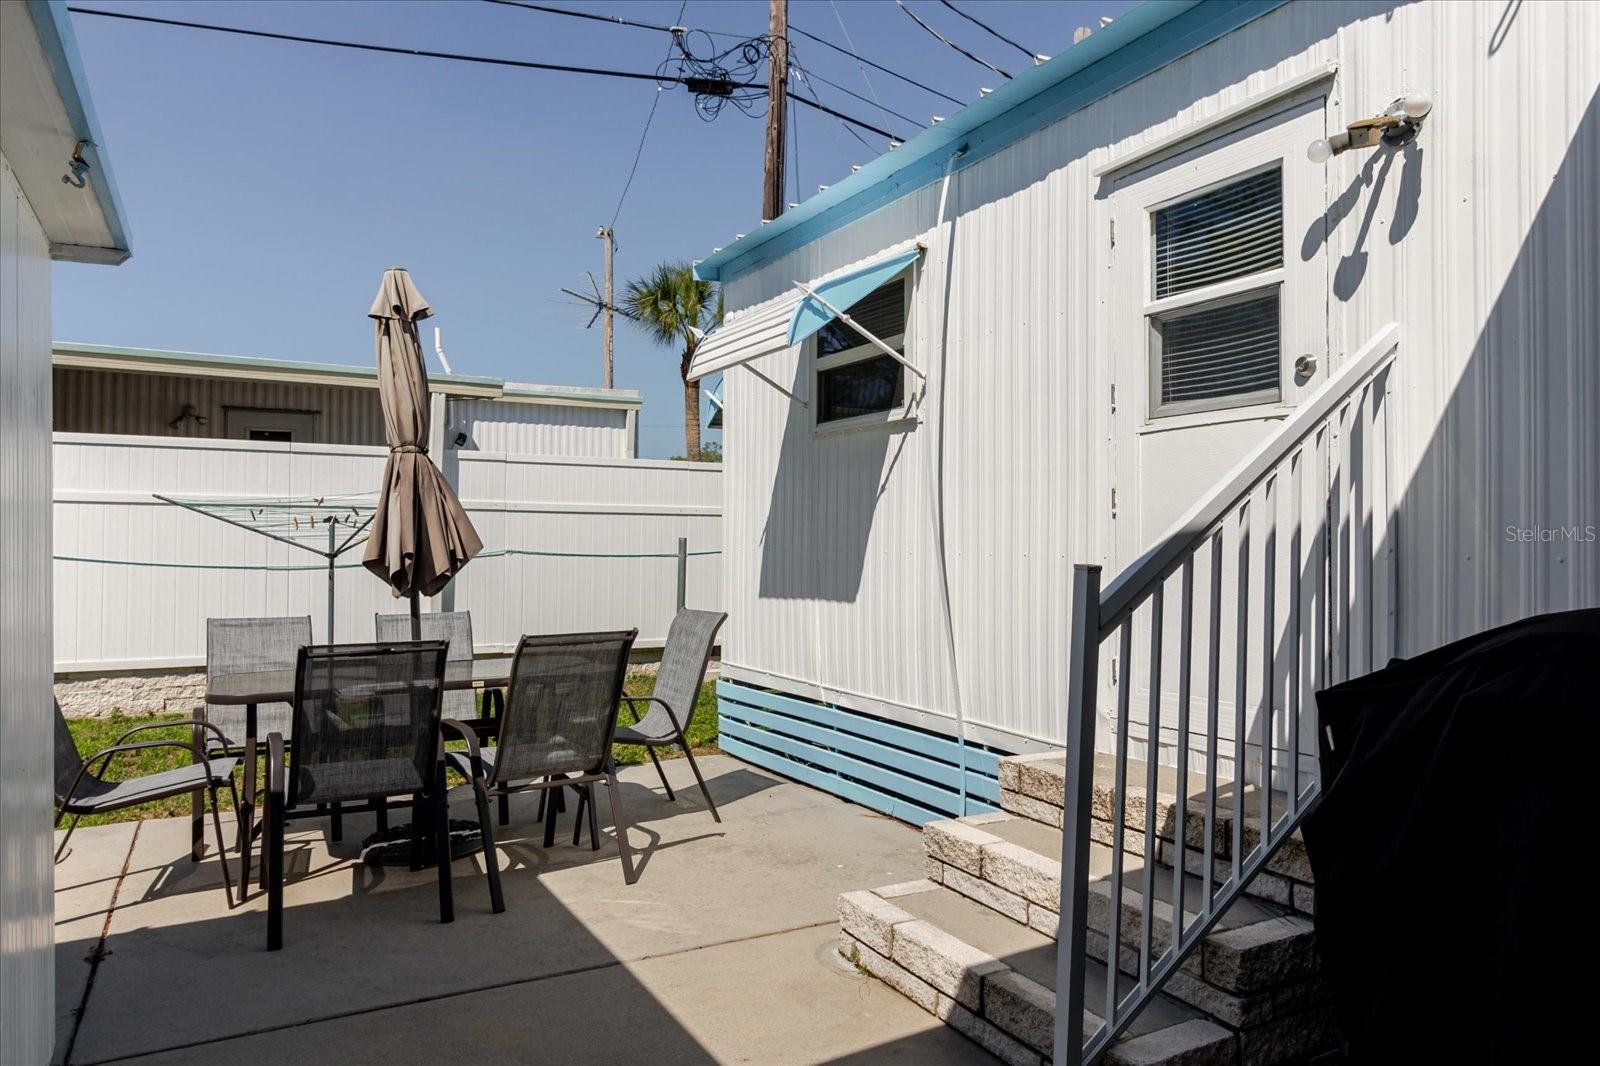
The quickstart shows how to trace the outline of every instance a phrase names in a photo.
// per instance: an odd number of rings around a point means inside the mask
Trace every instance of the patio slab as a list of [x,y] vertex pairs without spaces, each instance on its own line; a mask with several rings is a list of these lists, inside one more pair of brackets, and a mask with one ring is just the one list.
[[[562,815],[555,848],[541,848],[532,795],[514,797],[512,825],[502,833],[506,914],[491,915],[480,858],[454,864],[456,922],[441,926],[432,871],[372,870],[351,861],[371,819],[346,817],[344,844],[329,844],[324,820],[290,824],[284,951],[265,952],[265,900],[259,894],[229,912],[214,855],[197,865],[187,859],[188,822],[180,817],[81,832],[57,877],[64,896],[99,888],[96,872],[126,862],[105,945],[68,1062],[195,1062],[233,1053],[272,1060],[407,1063],[467,1052],[484,1061],[613,1061],[647,1051],[660,1062],[982,1061],[982,1052],[906,1001],[836,961],[836,896],[854,885],[913,879],[923,866],[917,830],[723,756],[701,761],[725,820],[711,820],[681,759],[665,764],[679,799],[668,803],[650,765],[624,770],[623,798],[642,875],[633,887],[623,884],[606,798],[600,800],[602,847],[571,846],[572,814]],[[63,1011],[81,1001],[109,896],[63,928],[58,986]],[[469,793],[456,790],[458,817],[470,809]]]

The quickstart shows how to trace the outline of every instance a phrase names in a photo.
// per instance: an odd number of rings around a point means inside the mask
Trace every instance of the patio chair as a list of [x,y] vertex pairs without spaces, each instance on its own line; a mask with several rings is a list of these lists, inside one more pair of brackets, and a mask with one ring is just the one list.
[[[634,724],[617,729],[616,742],[644,745],[671,801],[675,796],[654,750],[656,746],[676,745],[681,748],[704,796],[714,820],[720,823],[720,816],[694,758],[686,733],[692,721],[698,697],[717,633],[727,617],[726,613],[681,609],[671,625],[652,694],[648,697],[623,697],[635,719]],[[636,705],[642,703],[653,704],[641,719]]]
[[[220,678],[236,674],[294,669],[299,648],[312,643],[311,618],[307,615],[279,617],[207,618],[206,671],[208,688]],[[217,736],[212,739],[208,750],[220,754],[238,754],[244,749],[247,719],[245,707],[207,704],[202,709],[203,720],[217,728]],[[270,732],[287,733],[290,727],[291,711],[286,702],[257,705],[257,742],[262,742]]]
[[[451,766],[471,780],[480,797],[503,783],[513,791],[575,788],[587,799],[592,843],[598,847],[592,784],[604,780],[608,787],[625,882],[632,885],[637,877],[627,842],[627,823],[611,753],[629,654],[638,630],[523,637],[518,646],[496,744],[477,753],[453,751],[445,754]],[[544,803],[546,848],[553,844],[557,803]]]
[[[218,790],[226,785],[232,794],[236,819],[239,814],[238,794],[232,777],[238,758],[211,758],[201,738],[217,728],[195,718],[139,725],[122,734],[114,744],[82,759],[60,706],[54,702],[54,771],[56,806],[55,827],[69,814],[72,818],[53,858],[60,862],[81,817],[124,809],[187,793],[210,793],[212,818],[223,873],[225,893],[230,909],[235,901],[220,820]],[[116,755],[166,747],[184,749],[193,755],[193,763],[141,777],[112,781],[103,776]],[[187,726],[191,731],[189,740],[163,739],[129,742],[130,737],[157,729]],[[197,862],[201,855],[197,848],[190,856]],[[238,833],[246,831],[240,820]]]
[[[419,615],[419,636],[414,639],[446,641],[447,645],[446,663],[473,662],[474,648],[470,612],[433,612]],[[413,640],[410,613],[389,614],[377,613],[375,617],[375,637],[380,644]],[[477,695],[472,689],[446,691],[444,696],[443,715],[448,718],[461,720],[479,718]]]
[[[285,823],[293,818],[318,816],[320,806],[341,802],[366,801],[350,811],[375,810],[395,796],[410,795],[413,809],[412,863],[420,869],[424,824],[434,834],[441,922],[453,922],[448,806],[443,764],[441,727],[467,740],[470,754],[477,755],[476,737],[468,726],[440,717],[446,647],[442,640],[391,644],[308,646],[299,651],[289,742],[276,730],[267,737],[268,786],[266,841],[262,852],[267,876],[269,951],[282,948]],[[492,907],[496,914],[504,910],[486,793],[479,789],[477,799]]]

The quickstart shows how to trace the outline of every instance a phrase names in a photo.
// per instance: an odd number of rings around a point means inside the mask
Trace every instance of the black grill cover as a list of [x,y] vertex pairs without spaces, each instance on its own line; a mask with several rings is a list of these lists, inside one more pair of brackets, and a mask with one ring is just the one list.
[[[1565,1046],[1593,1025],[1557,1002],[1587,968],[1597,894],[1594,839],[1573,826],[1594,827],[1593,817],[1578,818],[1577,776],[1596,750],[1596,712],[1600,710],[1600,609],[1535,617],[1454,643],[1317,694],[1323,798],[1302,828],[1316,884],[1316,937],[1352,1062],[1568,1062]],[[1593,774],[1582,790],[1593,797]]]

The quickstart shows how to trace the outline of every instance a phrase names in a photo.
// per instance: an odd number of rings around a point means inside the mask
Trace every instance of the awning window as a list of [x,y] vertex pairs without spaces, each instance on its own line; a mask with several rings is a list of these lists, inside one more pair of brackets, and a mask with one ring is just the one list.
[[846,274],[812,286],[813,294],[800,300],[791,317],[788,333],[788,344],[793,345],[801,343],[833,320],[836,316],[828,307],[848,310],[903,270],[920,255],[920,248],[914,248]]
[[688,374],[691,381],[778,352],[803,342],[835,317],[823,303],[844,310],[903,270],[921,254],[921,245],[905,244],[866,264],[855,266],[809,285],[812,295],[805,294],[798,285],[765,304],[736,315],[705,336],[698,346]]

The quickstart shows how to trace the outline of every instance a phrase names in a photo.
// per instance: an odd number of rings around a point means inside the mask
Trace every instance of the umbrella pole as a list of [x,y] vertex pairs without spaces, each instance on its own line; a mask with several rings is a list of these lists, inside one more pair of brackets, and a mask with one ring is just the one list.
[[411,635],[413,640],[420,640],[420,598],[418,592],[414,591],[410,594]]
[[335,542],[336,526],[330,517],[327,521],[328,539],[328,570],[326,643],[330,645],[334,643],[335,584],[335,564],[337,553]]

